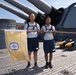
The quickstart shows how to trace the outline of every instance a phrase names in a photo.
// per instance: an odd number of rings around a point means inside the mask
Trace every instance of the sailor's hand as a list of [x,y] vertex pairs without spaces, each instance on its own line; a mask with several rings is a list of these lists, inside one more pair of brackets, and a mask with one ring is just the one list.
[[41,30],[41,33],[45,33],[45,31],[43,30]]
[[49,30],[45,31],[48,32],[52,32]]
[[40,31],[41,34],[45,34],[46,32],[43,30]]
[[41,31],[42,36],[46,35],[45,34],[45,32],[46,31],[42,30]]
[[40,33],[40,30],[36,30],[36,32]]
[[57,30],[53,31],[53,34],[56,35],[57,31],[55,31]]
[[27,34],[28,33],[32,32],[32,30],[27,30]]

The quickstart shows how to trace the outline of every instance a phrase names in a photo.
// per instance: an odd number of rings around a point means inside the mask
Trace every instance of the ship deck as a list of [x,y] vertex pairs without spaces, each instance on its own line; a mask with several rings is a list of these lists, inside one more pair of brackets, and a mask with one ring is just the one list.
[[[54,52],[53,55],[53,61],[52,59],[53,68],[51,69],[47,68],[49,69],[46,69],[44,68],[45,62],[43,49],[43,45],[42,47],[43,43],[42,42],[38,43],[40,44],[40,48],[38,52],[38,65],[39,67],[35,69],[33,67],[33,59],[31,59],[31,65],[30,69],[26,69],[27,62],[24,60],[25,61],[12,62],[10,57],[8,53],[8,50],[6,49],[0,49],[0,75],[76,75],[76,51],[75,49],[73,50],[74,49],[70,50],[72,49],[67,50],[69,49],[64,50],[66,49],[61,49],[57,48],[55,54]],[[57,45],[55,46],[57,47]],[[33,55],[32,56],[33,58]]]

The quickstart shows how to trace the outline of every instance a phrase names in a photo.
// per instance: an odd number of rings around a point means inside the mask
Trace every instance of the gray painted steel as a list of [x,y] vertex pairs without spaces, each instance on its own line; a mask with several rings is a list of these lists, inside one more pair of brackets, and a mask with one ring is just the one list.
[[[57,30],[63,31],[76,32],[76,3],[73,3],[73,4],[66,8],[64,12],[64,14],[60,22],[56,27]],[[73,38],[71,39],[76,39],[76,35],[74,34],[57,34],[56,38],[58,38],[58,40],[62,39],[66,37]]]
[[44,12],[46,13],[44,14],[49,14],[51,12],[52,8],[53,7],[48,4],[43,0],[26,0],[30,2],[38,8]]
[[21,12],[9,6],[4,4],[5,3],[0,3],[0,7],[1,7],[6,10],[14,14],[23,19],[28,20],[28,14],[24,13]]
[[16,0],[3,0],[11,4],[20,9],[26,13],[29,14],[34,13],[37,17],[38,13],[38,12],[32,8],[30,7],[28,7],[25,5]]
[[4,29],[16,29],[16,21],[11,19],[0,19],[0,49],[2,49],[6,48],[5,40],[5,36]]

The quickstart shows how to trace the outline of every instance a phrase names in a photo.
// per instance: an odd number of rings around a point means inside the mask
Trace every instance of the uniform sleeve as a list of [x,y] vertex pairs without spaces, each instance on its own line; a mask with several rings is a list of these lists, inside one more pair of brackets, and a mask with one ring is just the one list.
[[40,26],[41,25],[37,24],[38,30],[40,30]]
[[56,30],[54,26],[53,27],[53,31],[55,31]]
[[27,24],[24,25],[24,30],[27,30]]
[[41,30],[44,30],[44,27],[42,25]]

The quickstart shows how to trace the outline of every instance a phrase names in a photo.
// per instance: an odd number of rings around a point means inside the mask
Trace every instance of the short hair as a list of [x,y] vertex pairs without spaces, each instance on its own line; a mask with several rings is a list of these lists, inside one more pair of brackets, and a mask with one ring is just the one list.
[[49,18],[51,19],[48,15],[45,19],[45,20]]
[[29,17],[33,14],[34,15],[36,14],[32,13],[28,15],[30,16]]

